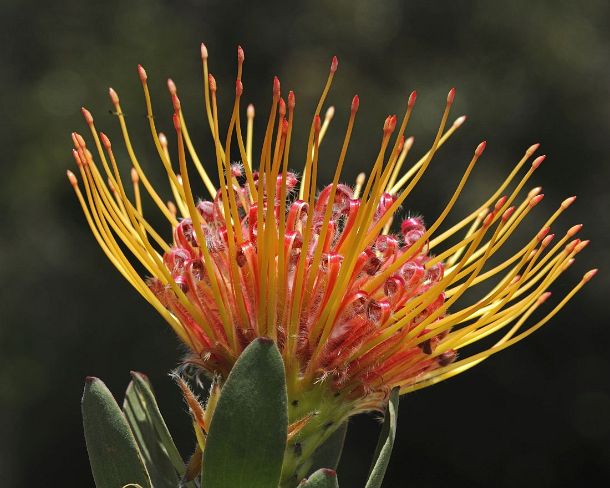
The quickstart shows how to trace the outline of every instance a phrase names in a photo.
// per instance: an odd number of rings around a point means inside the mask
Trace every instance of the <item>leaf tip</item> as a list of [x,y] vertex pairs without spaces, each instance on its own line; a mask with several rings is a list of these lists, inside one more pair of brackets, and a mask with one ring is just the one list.
[[146,381],[150,381],[149,380],[148,376],[144,373],[132,370],[131,372],[130,370],[130,375],[135,379],[137,378],[142,379]]
[[264,345],[269,346],[273,344],[274,343],[273,339],[272,339],[268,337],[259,337],[257,340],[259,343]]

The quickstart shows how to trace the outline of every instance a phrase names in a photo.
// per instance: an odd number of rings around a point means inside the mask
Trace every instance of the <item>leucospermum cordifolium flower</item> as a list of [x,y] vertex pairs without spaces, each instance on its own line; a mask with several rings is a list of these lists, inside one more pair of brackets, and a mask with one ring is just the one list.
[[[546,156],[537,156],[538,143],[528,148],[507,177],[473,211],[453,226],[443,226],[485,148],[485,141],[478,146],[441,214],[426,227],[422,218],[410,216],[399,222],[402,207],[441,147],[463,124],[465,116],[448,123],[455,92],[450,90],[433,143],[406,173],[401,170],[413,145],[413,137],[404,139],[417,94],[410,94],[404,116],[388,115],[380,132],[369,136],[380,147],[367,176],[361,174],[353,185],[340,183],[359,106],[359,96],[354,96],[342,146],[335,162],[324,162],[337,167],[330,185],[318,181],[320,147],[335,110],[331,107],[322,121],[321,114],[339,63],[335,57],[311,122],[301,179],[296,176],[291,146],[296,98],[292,91],[283,95],[276,77],[262,147],[253,151],[254,107],[246,107],[245,135],[242,119],[244,51],[238,48],[235,96],[227,129],[219,126],[216,79],[208,72],[208,52],[202,44],[205,109],[215,153],[218,189],[196,152],[174,81],[168,80],[178,154],[170,154],[168,138],[157,131],[145,68],[138,66],[152,138],[168,178],[172,201],[149,183],[143,162],[135,155],[118,93],[109,91],[131,166],[131,183],[123,180],[110,138],[98,130],[89,111],[82,109],[93,143],[74,132],[74,154],[81,182],[70,170],[67,174],[98,244],[118,270],[164,318],[190,351],[187,361],[225,379],[242,350],[258,336],[273,338],[283,356],[287,378],[290,422],[317,414],[302,431],[316,440],[306,445],[310,454],[345,418],[363,411],[382,410],[390,389],[397,387],[404,394],[448,379],[528,336],[552,318],[597,271],[592,270],[544,316],[531,324],[530,316],[549,296],[549,286],[558,279],[588,242],[575,238],[582,225],[573,226],[562,236],[556,236],[550,228],[576,197],[567,198],[517,250],[496,265],[489,264],[542,199],[541,187],[530,189],[527,182]],[[153,229],[143,212],[142,200],[146,194],[167,221],[166,229]],[[495,334],[498,338],[480,350],[461,357],[461,350]],[[465,296],[480,289],[479,297],[463,304]],[[197,200],[203,186],[209,194],[208,200]]]

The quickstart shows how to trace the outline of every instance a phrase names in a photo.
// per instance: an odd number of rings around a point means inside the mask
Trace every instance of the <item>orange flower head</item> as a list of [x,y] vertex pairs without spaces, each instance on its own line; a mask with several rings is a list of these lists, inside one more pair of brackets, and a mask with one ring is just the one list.
[[[255,158],[252,150],[254,106],[247,106],[245,136],[242,128],[243,50],[238,48],[235,96],[228,128],[220,132],[215,79],[208,71],[207,48],[201,46],[207,116],[215,152],[218,190],[195,152],[174,81],[168,81],[178,153],[171,157],[166,136],[157,132],[145,69],[137,67],[144,91],[151,134],[169,182],[173,201],[166,202],[151,184],[133,150],[118,94],[110,88],[110,96],[132,165],[131,188],[122,180],[110,140],[96,129],[91,113],[82,109],[94,143],[90,152],[82,136],[73,133],[74,154],[83,184],[82,191],[73,172],[67,172],[95,238],[116,268],[159,312],[190,350],[188,360],[210,373],[226,377],[243,349],[256,337],[272,337],[284,357],[292,422],[317,412],[300,436],[318,436],[311,446],[319,445],[340,422],[356,412],[381,409],[391,389],[397,387],[404,393],[431,385],[464,371],[529,335],[552,318],[597,271],[591,271],[543,317],[528,326],[528,319],[549,296],[548,289],[588,243],[574,237],[582,226],[572,226],[562,237],[552,234],[550,228],[576,197],[567,198],[516,251],[499,263],[493,258],[543,198],[540,188],[523,191],[545,156],[534,157],[539,145],[530,146],[507,177],[471,213],[454,225],[440,231],[487,144],[483,142],[475,150],[456,189],[439,216],[427,226],[420,216],[409,216],[393,231],[392,223],[401,215],[400,209],[440,149],[465,121],[465,116],[447,124],[456,91],[450,90],[435,138],[423,155],[404,173],[402,167],[413,146],[413,137],[404,138],[417,96],[411,93],[403,118],[391,115],[385,119],[379,139],[379,150],[367,177],[361,173],[353,186],[340,183],[360,100],[355,95],[332,183],[323,186],[318,180],[319,149],[335,111],[330,106],[323,120],[320,115],[339,64],[335,57],[311,123],[301,179],[290,169],[295,97],[291,90],[284,100],[278,77],[273,80],[272,100],[260,153]],[[166,219],[173,236],[169,242],[144,218],[141,187]],[[460,358],[459,351],[494,334],[498,339],[482,348]],[[197,202],[192,187],[203,184],[211,198]],[[482,290],[470,303],[464,299]]]

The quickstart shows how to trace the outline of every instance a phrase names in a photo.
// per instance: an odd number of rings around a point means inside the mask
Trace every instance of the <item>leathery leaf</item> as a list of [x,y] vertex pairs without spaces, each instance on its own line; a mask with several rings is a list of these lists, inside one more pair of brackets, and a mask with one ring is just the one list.
[[202,484],[205,488],[268,488],[278,486],[287,438],[288,421],[286,383],[283,361],[274,341],[266,338],[259,338],[251,343],[243,352],[235,364],[222,389],[209,430],[203,457]]
[[92,471],[95,482],[97,488],[115,488],[127,485],[138,485],[143,488],[151,488],[151,481],[145,466],[134,437],[126,419],[111,393],[102,381],[97,378],[87,377],[81,404],[85,438]]
[[157,404],[150,382],[144,374],[136,372],[131,372],[132,380],[127,388],[123,404],[123,410],[133,433],[154,486],[160,488],[174,488],[179,482],[178,476],[183,476],[185,471],[185,465],[175,445]]

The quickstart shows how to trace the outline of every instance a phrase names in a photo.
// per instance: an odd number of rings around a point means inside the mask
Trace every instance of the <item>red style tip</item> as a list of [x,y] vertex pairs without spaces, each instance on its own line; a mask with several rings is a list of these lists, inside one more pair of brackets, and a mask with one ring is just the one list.
[[359,107],[359,96],[357,95],[356,94],[353,98],[351,105],[351,111],[352,113],[356,113],[358,111]]
[[253,104],[249,104],[247,108],[247,117],[251,119],[254,118],[255,114],[255,109]]
[[538,298],[537,303],[539,305],[543,304],[552,294],[551,292],[545,292]]
[[145,70],[142,65],[138,64],[138,74],[142,82],[145,83],[147,79],[147,74]]
[[208,75],[208,79],[209,87],[212,92],[216,92],[217,87],[216,85],[216,81],[213,75],[211,73]]
[[542,187],[535,187],[528,193],[528,197],[531,198],[535,196],[541,192],[542,191]]
[[455,120],[453,124],[453,127],[458,128],[467,120],[467,116],[466,115],[462,115]]
[[136,184],[137,183],[139,182],[139,176],[135,168],[132,167],[130,172],[132,183]]
[[585,247],[587,247],[590,242],[590,240],[586,240],[582,241],[576,246],[575,251],[577,253],[581,252]]
[[331,63],[330,69],[331,73],[335,73],[337,71],[338,65],[338,58],[335,56],[333,56]]
[[405,142],[405,137],[403,136],[401,136],[399,140],[397,145],[396,152],[399,153],[401,152],[404,146]]
[[283,117],[282,122],[282,136],[286,136],[288,131],[289,124],[287,119]]
[[453,103],[455,96],[455,88],[452,88],[449,92],[447,98],[447,104],[450,105]]
[[119,104],[119,99],[118,95],[115,90],[111,87],[109,89],[109,95],[112,102],[115,106]]
[[532,208],[538,204],[544,197],[544,194],[539,194],[531,199],[529,203],[529,206]]
[[394,132],[397,123],[397,119],[396,115],[393,115],[389,117],[389,120],[388,129],[390,133]]
[[84,138],[78,133],[74,132],[73,134],[72,132],[73,141],[75,141],[75,145],[76,147],[85,148],[86,146],[86,144]]
[[546,158],[546,155],[544,155],[537,157],[532,163],[532,167],[535,169],[537,169],[540,165]]
[[295,107],[296,103],[295,96],[293,91],[289,91],[288,98],[288,106],[289,110],[293,110]]
[[181,105],[178,96],[174,93],[172,96],[172,104],[175,112],[179,112],[181,109]]
[[494,217],[495,219],[496,212],[490,212],[485,218],[483,223],[483,227],[489,227],[493,221]]
[[273,82],[273,96],[275,97],[279,97],[280,95],[280,81],[278,77],[276,76],[275,75]]
[[597,274],[598,270],[597,268],[589,271],[583,276],[583,281],[586,282],[587,282]]
[[576,199],[577,197],[575,196],[573,196],[566,199],[561,203],[561,207],[564,209],[568,208]]
[[73,157],[74,158],[77,165],[77,166],[81,166],[82,164],[82,162],[79,153],[76,149],[72,149],[72,153]]
[[73,187],[77,186],[78,182],[77,178],[76,177],[72,171],[68,170],[66,172],[68,179],[70,183]]
[[389,127],[391,118],[391,116],[387,116],[385,120],[384,121],[383,129],[384,133],[389,131]]
[[555,234],[550,234],[543,239],[541,245],[542,248],[545,248],[551,243],[555,236]]
[[415,103],[417,98],[417,94],[415,90],[413,90],[410,95],[408,101],[408,107],[411,108],[413,107]]
[[573,226],[567,231],[567,235],[570,237],[571,237],[577,233],[582,229],[583,225],[584,224],[578,224]]
[[177,89],[175,84],[171,78],[170,77],[167,81],[167,86],[169,91],[171,95],[175,95],[177,93]]
[[494,207],[494,211],[496,212],[500,210],[503,207],[507,200],[507,196],[503,196],[499,198]]
[[569,242],[565,247],[565,252],[569,254],[573,252],[578,244],[580,244],[581,240],[577,238],[572,241]]
[[279,105],[279,115],[282,117],[284,117],[286,113],[286,105],[284,100],[281,96],[280,98]]
[[90,112],[84,107],[82,107],[81,110],[83,117],[84,115],[85,120],[88,125],[92,125],[93,123],[93,118]]
[[478,157],[480,157],[484,151],[486,147],[487,142],[486,141],[482,141],[477,147],[475,151],[475,155]]
[[179,115],[177,114],[179,113],[174,113],[173,118],[173,120],[174,126],[177,132],[180,132],[181,128],[181,124]]
[[538,232],[537,236],[537,240],[540,241],[542,241],[547,235],[549,231],[550,233],[550,227],[545,227]]
[[241,97],[241,96],[243,92],[243,82],[242,84],[241,80],[236,80],[236,97]]
[[321,119],[319,115],[317,113],[314,117],[314,130],[316,133],[320,131],[321,123]]
[[504,212],[502,216],[502,220],[505,222],[509,219],[514,212],[515,211],[515,207],[513,206],[511,206]]
[[111,147],[111,143],[108,137],[102,132],[100,132],[100,138],[102,142],[106,149],[110,149]]
[[397,122],[397,118],[396,115],[393,115],[388,117],[388,131],[391,133],[395,130]]
[[202,41],[200,51],[202,60],[207,60],[208,58],[208,51],[206,46]]
[[237,47],[237,56],[238,62],[240,65],[244,62],[245,58],[245,55],[243,49],[239,44]]
[[536,143],[529,147],[526,152],[526,156],[529,157],[534,153],[537,151],[540,146],[540,143]]

